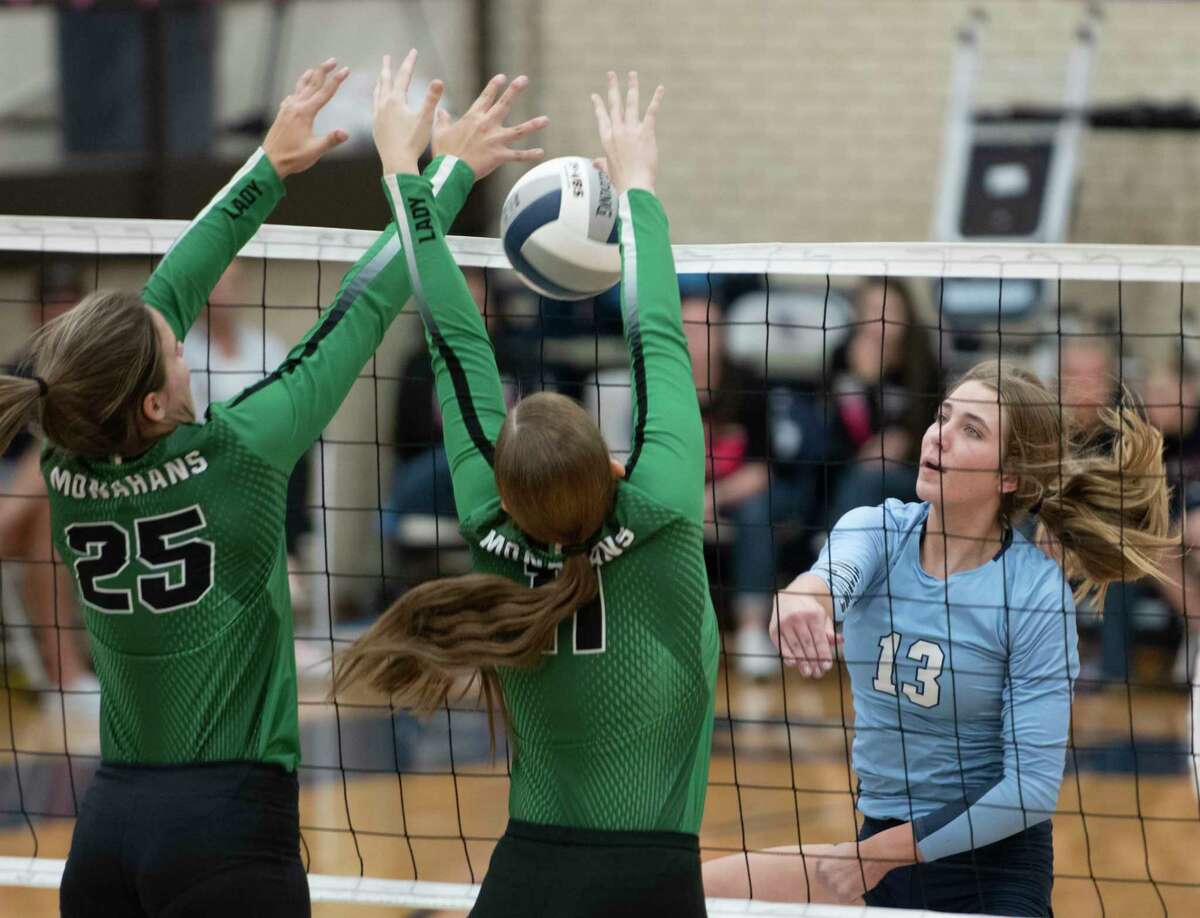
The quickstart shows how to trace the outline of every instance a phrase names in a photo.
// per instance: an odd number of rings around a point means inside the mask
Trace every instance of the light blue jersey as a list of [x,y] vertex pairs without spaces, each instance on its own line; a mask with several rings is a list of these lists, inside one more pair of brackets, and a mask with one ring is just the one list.
[[1051,818],[1063,774],[1073,682],[1079,671],[1074,600],[1060,567],[1017,531],[991,562],[940,580],[922,570],[919,549],[930,504],[888,501],[882,506],[857,508],[838,521],[812,573],[827,583],[833,595],[835,618],[842,623],[855,708],[853,764],[860,780],[858,808],[871,817],[912,821],[922,859],[932,860],[987,845]]

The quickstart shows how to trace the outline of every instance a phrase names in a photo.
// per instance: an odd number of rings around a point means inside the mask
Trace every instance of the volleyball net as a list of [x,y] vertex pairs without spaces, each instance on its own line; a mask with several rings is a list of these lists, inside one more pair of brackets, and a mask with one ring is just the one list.
[[[770,591],[808,568],[841,508],[909,496],[916,473],[914,438],[931,422],[945,384],[982,359],[998,358],[1055,381],[1063,411],[1083,418],[1127,388],[1167,439],[1167,476],[1179,520],[1200,505],[1200,376],[1196,318],[1200,249],[1185,247],[866,243],[843,245],[676,245],[685,323],[709,443],[706,559],[723,637],[712,764],[701,841],[704,856],[846,840],[855,836],[854,715],[844,666],[817,680],[803,679],[764,644]],[[430,577],[466,572],[469,561],[457,525],[419,317],[406,309],[293,480],[287,524],[302,732],[301,825],[314,900],[442,910],[468,909],[505,822],[511,750],[502,736],[492,756],[485,714],[464,700],[423,721],[377,700],[330,701],[329,659],[405,589]],[[1145,584],[1112,591],[1104,609],[1080,609],[1081,659],[1065,773],[1055,817],[1055,914],[1200,914],[1200,866],[1191,855],[1200,825],[1196,772],[1198,691],[1191,569],[1185,563],[1182,589],[1173,593]],[[5,703],[0,713],[0,885],[56,887],[79,802],[99,761],[97,691],[85,678],[69,679],[71,646],[86,646],[77,610],[55,577],[49,601],[28,587],[51,562],[45,545],[17,547],[0,558]],[[332,300],[345,269],[375,240],[374,232],[268,225],[249,243],[184,345],[199,405],[228,397],[268,373]],[[485,317],[509,399],[548,389],[575,396],[594,414],[616,457],[630,448],[629,364],[614,295],[569,304],[538,298],[515,280],[497,240],[454,237],[450,243]],[[0,363],[16,358],[29,331],[92,288],[139,289],[184,222],[0,217]],[[710,914],[841,915],[863,910],[728,900],[710,902]],[[42,500],[10,492],[19,458],[9,456],[0,475],[3,500]]]

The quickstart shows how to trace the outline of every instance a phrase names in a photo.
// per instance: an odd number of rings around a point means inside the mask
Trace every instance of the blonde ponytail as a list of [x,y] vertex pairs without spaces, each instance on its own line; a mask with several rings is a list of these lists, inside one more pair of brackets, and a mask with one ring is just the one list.
[[507,722],[497,671],[499,667],[529,668],[539,664],[559,624],[597,595],[598,578],[586,554],[568,556],[559,577],[534,589],[497,575],[475,574],[429,581],[414,587],[391,605],[365,633],[335,659],[334,692],[339,693],[363,684],[418,714],[431,714],[451,699],[457,684],[466,691],[476,682],[487,710],[494,740],[493,711],[498,707]]
[[1006,420],[1003,473],[1017,475],[1017,490],[1005,495],[1001,512],[1010,524],[1032,515],[1059,550],[1066,577],[1077,585],[1074,596],[1080,603],[1087,597],[1099,603],[1109,583],[1149,577],[1164,579],[1163,561],[1180,547],[1178,534],[1172,535],[1162,434],[1133,408],[1127,392],[1120,408],[1100,411],[1101,429],[1082,437],[1065,426],[1062,405],[1033,373],[988,361],[971,369],[959,382],[977,381],[997,392]]
[[4,452],[15,437],[33,423],[40,421],[41,385],[36,379],[7,375],[0,375],[0,453]]
[[1168,489],[1163,458],[1163,434],[1129,406],[1101,411],[1102,430],[1085,441],[1071,443],[1071,455],[1064,458],[1062,473],[1049,476],[1037,517],[1048,533],[1063,547],[1063,562],[1068,578],[1077,583],[1076,598],[1090,597],[1099,606],[1109,583],[1151,577],[1163,580],[1162,563],[1168,554],[1179,549],[1178,535],[1171,532]]

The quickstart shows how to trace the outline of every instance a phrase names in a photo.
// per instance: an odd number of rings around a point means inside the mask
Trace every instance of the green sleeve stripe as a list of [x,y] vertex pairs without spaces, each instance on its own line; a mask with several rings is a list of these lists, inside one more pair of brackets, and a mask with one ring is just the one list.
[[484,431],[470,390],[469,379],[456,353],[442,333],[428,304],[418,266],[415,245],[410,224],[411,217],[400,189],[397,175],[391,174],[385,177],[385,183],[392,198],[399,231],[403,238],[403,245],[415,301],[430,338],[446,365],[467,432],[476,449],[490,466],[494,459],[494,446]]
[[265,152],[260,146],[255,152],[220,190],[213,197],[209,202],[170,245],[163,257],[162,262],[166,261],[174,250],[193,228],[203,220],[229,193],[235,185],[239,182],[265,158]]
[[398,236],[391,235],[345,288],[316,331],[311,335],[297,354],[289,355],[278,368],[258,382],[244,390],[229,403],[229,407],[235,407],[247,398],[291,372],[305,359],[313,355],[322,341],[332,332],[353,304],[384,267],[395,257],[399,248]]
[[637,277],[637,262],[635,232],[628,191],[619,198],[618,214],[622,259],[621,302],[624,327],[630,353],[632,381],[636,411],[636,422],[629,458],[626,463],[626,480],[632,476],[644,445],[648,400],[645,361],[640,325]]
[[[353,303],[379,273],[397,255],[399,248],[399,236],[392,235],[345,288],[319,328],[310,337],[299,354],[290,356],[271,374],[241,392],[229,405],[233,407],[296,368],[303,359],[313,354],[322,340],[330,334]],[[459,160],[456,156],[444,156],[432,180],[435,197],[453,172]],[[252,159],[246,166],[251,167],[256,160]]]

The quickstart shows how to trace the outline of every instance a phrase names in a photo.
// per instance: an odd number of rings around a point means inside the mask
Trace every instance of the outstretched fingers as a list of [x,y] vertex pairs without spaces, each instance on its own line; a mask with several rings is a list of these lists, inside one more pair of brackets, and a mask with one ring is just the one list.
[[612,124],[618,124],[623,118],[618,79],[614,71],[607,72],[608,88],[608,96],[609,114]]
[[294,96],[299,97],[303,95],[313,74],[313,70],[310,68],[304,71],[298,79],[293,92]]
[[468,110],[467,114],[486,115],[493,107],[507,79],[504,74],[497,74],[490,79]]
[[627,90],[625,106],[625,118],[630,127],[636,126],[639,114],[639,92],[637,72],[630,70],[627,75]]
[[336,59],[331,57],[317,67],[308,69],[298,82],[295,95],[299,101],[304,101],[320,91],[330,73],[334,71],[336,64]]
[[599,131],[602,142],[606,142],[611,137],[612,131],[612,122],[601,98],[598,94],[591,94]]
[[397,88],[406,95],[411,83],[412,77],[415,70],[415,65],[418,53],[415,48],[410,50],[405,57],[398,70],[393,84],[393,88]]
[[419,115],[419,123],[424,131],[428,132],[432,126],[435,111],[444,92],[444,83],[440,80],[433,80],[429,85]]
[[543,148],[513,149],[509,148],[505,154],[506,161],[511,162],[536,162],[544,158],[545,152]]
[[336,93],[348,76],[350,71],[348,67],[342,67],[326,79],[322,83],[306,100],[313,112],[319,111]]
[[490,109],[489,114],[495,122],[502,123],[507,116],[518,96],[524,91],[528,84],[528,78],[521,74],[511,82],[494,106]]
[[513,142],[528,134],[542,129],[548,125],[549,121],[548,117],[544,116],[539,116],[505,129],[505,142]]
[[650,102],[647,108],[643,122],[645,126],[651,129],[655,128],[658,113],[665,90],[664,85],[658,85]]
[[391,57],[387,54],[383,54],[380,72],[375,85],[374,92],[374,101],[377,109],[383,97],[390,91],[392,79],[391,62]]

